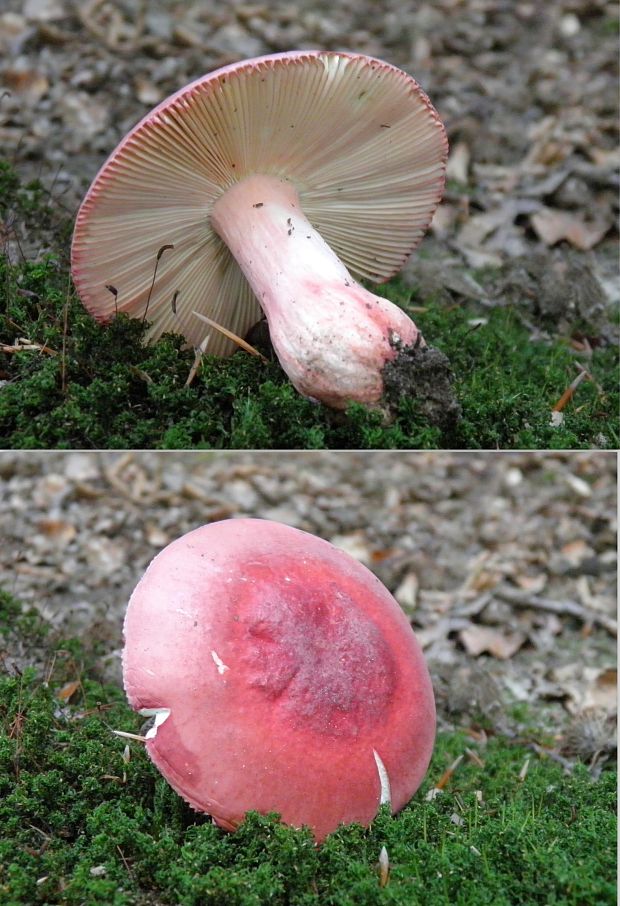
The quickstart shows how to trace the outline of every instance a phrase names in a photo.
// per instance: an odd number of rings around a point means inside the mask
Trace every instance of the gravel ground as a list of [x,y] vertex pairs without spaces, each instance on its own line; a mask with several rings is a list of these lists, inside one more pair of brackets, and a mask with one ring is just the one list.
[[[0,15],[0,146],[25,175],[40,175],[59,203],[73,214],[87,184],[124,134],[160,100],[213,68],[248,57],[292,49],[349,50],[378,56],[412,73],[426,90],[445,122],[452,147],[447,194],[425,245],[433,261],[411,275],[424,291],[442,291],[451,297],[502,300],[523,283],[522,268],[556,272],[547,291],[533,272],[541,309],[557,306],[557,283],[562,284],[561,299],[574,298],[568,320],[576,319],[620,298],[617,259],[618,164],[617,89],[617,4],[608,0],[550,0],[546,4],[497,0],[445,0],[404,5],[398,0],[331,0],[327,2],[184,2],[173,0],[1,0]],[[505,272],[500,287],[463,280],[463,268],[495,267],[518,262],[517,273]]]
[[438,698],[453,712],[467,711],[480,698],[487,706],[525,701],[539,709],[551,727],[560,727],[567,717],[595,708],[606,714],[615,710],[616,502],[616,455],[607,453],[489,454],[307,452],[282,456],[266,453],[70,453],[0,452],[0,519],[4,536],[0,549],[0,585],[43,613],[63,636],[75,634],[101,646],[100,668],[107,677],[120,680],[121,625],[127,599],[151,558],[171,540],[202,523],[230,517],[256,516],[278,520],[325,537],[368,565],[393,592],[411,618],[433,670]]

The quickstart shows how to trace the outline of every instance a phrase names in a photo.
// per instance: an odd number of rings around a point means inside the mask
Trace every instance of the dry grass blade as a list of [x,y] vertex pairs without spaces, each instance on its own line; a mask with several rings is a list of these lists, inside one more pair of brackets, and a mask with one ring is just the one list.
[[461,763],[464,757],[461,753],[453,762],[440,778],[436,785],[436,788],[441,789],[445,788],[445,787],[452,777],[458,767]]
[[23,351],[37,351],[51,356],[55,356],[59,353],[45,345],[41,345],[36,343],[32,343],[28,340],[24,338],[20,338],[16,344],[12,345],[0,345],[0,352],[7,354],[14,354]]
[[148,737],[124,731],[112,730],[113,734],[119,737],[134,740],[139,742],[146,743]]
[[379,857],[379,886],[383,887],[387,886],[389,880],[390,866],[388,851],[384,845],[381,849]]
[[574,396],[575,392],[583,380],[590,376],[586,370],[580,372],[577,376],[571,383],[553,407],[552,412],[561,412]]
[[193,310],[194,315],[212,328],[217,330],[225,336],[237,344],[241,348],[253,355],[259,357],[264,363],[268,362],[267,358],[254,347],[246,341],[231,331],[206,316]]

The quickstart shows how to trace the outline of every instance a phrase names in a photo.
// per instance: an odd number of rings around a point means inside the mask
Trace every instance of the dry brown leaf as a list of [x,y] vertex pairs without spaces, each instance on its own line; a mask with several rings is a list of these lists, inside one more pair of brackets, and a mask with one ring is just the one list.
[[80,687],[80,683],[79,680],[76,680],[65,683],[60,690],[56,693],[58,698],[62,701],[68,701],[75,693]]
[[476,625],[472,626],[459,632],[459,639],[469,654],[476,657],[484,652],[488,652],[498,659],[510,659],[522,646],[528,637],[519,631],[504,633],[498,630],[488,627]]
[[447,178],[466,185],[468,181],[468,171],[470,159],[470,148],[463,142],[458,142],[451,151],[447,164],[446,171]]
[[587,222],[578,214],[558,209],[544,207],[531,215],[531,224],[538,236],[548,246],[552,246],[562,240],[567,240],[575,247],[584,251],[593,248],[606,234],[611,224],[607,219],[594,222]]
[[136,96],[140,102],[150,106],[158,104],[162,99],[162,94],[159,88],[153,82],[139,75],[134,80],[134,87]]
[[74,525],[63,520],[47,518],[38,521],[37,526],[38,530],[47,537],[58,543],[59,546],[63,547],[69,544],[76,535],[77,531]]
[[146,526],[145,531],[146,538],[149,544],[157,548],[161,548],[168,544],[170,539],[167,533],[159,527],[161,526],[149,522]]
[[357,560],[368,566],[372,561],[372,552],[363,531],[357,531],[352,533],[337,535],[331,538],[331,543],[339,549],[344,551]]
[[7,12],[0,15],[0,53],[15,56],[17,55],[33,30],[27,23],[24,17],[12,12]]
[[514,577],[517,585],[525,591],[535,594],[540,593],[545,587],[547,583],[547,576],[543,573],[534,576],[524,575]]
[[453,205],[443,203],[437,208],[433,216],[430,226],[430,229],[437,238],[445,238],[451,233],[458,215],[458,209]]
[[593,549],[582,539],[577,539],[566,544],[561,548],[561,552],[564,558],[573,566],[578,566],[588,557],[592,556],[594,553]]
[[2,82],[8,89],[16,94],[29,105],[33,106],[49,91],[49,82],[45,75],[39,71],[31,69],[24,69],[16,67],[11,69],[5,69],[2,74]]
[[583,708],[586,709],[592,708],[601,709],[611,712],[617,709],[617,668],[608,668],[597,673],[586,692],[583,703]]
[[407,610],[414,610],[417,604],[417,597],[419,586],[419,581],[415,572],[409,572],[403,579],[394,593],[394,596],[400,605]]
[[60,116],[65,127],[71,135],[72,147],[81,148],[82,144],[91,140],[105,129],[109,120],[109,110],[106,102],[97,100],[94,96],[82,91],[68,91],[59,98],[57,111]]
[[66,16],[67,12],[63,4],[60,0],[25,0],[23,7],[23,12],[26,18],[32,21],[43,22],[47,22],[60,19]]
[[577,714],[591,708],[598,709],[611,713],[617,711],[617,671],[615,667],[602,669],[591,667],[585,667],[579,662],[563,665],[551,671],[550,678],[560,686],[567,698],[566,706],[570,713]]

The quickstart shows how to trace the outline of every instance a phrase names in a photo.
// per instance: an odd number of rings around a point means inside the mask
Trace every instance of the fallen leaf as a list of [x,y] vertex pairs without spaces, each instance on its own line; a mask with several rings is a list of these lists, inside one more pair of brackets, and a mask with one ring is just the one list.
[[76,535],[77,531],[74,525],[63,520],[46,518],[38,521],[37,526],[38,530],[47,537],[54,541],[61,547],[67,546],[73,539]]
[[590,250],[605,236],[611,224],[607,219],[594,222],[587,222],[578,214],[558,209],[544,207],[531,215],[531,225],[539,237],[548,246],[552,246],[562,240],[567,240],[575,247],[583,251]]
[[570,713],[577,714],[591,708],[598,709],[610,713],[617,710],[617,669],[614,667],[602,669],[591,667],[585,667],[580,663],[570,663],[557,668],[551,671],[550,676],[562,689],[567,700],[565,706]]
[[57,697],[62,701],[68,701],[75,693],[80,687],[80,683],[79,680],[75,680],[66,683],[57,693]]
[[486,651],[501,660],[510,659],[522,646],[528,637],[520,631],[505,633],[489,627],[474,625],[459,632],[459,639],[469,654],[476,657]]
[[15,13],[7,12],[0,15],[0,53],[14,58],[19,54],[23,46],[34,31],[33,27],[27,23],[24,17]]
[[159,88],[149,80],[139,75],[134,79],[134,87],[136,96],[140,102],[150,106],[154,106],[162,100],[162,94]]
[[161,548],[168,544],[169,540],[169,535],[158,526],[150,522],[145,529],[146,538],[149,544],[157,548]]
[[547,576],[543,573],[533,576],[525,575],[515,576],[515,580],[518,586],[524,590],[533,594],[538,594],[544,589],[547,583]]
[[468,181],[468,171],[470,159],[470,151],[468,146],[463,142],[457,142],[451,152],[447,163],[446,172],[447,178],[466,185]]
[[77,150],[97,135],[103,132],[109,121],[109,111],[105,102],[95,101],[94,96],[82,91],[69,91],[62,95],[58,103],[58,111],[63,123],[72,139],[72,147]]
[[439,238],[444,238],[448,236],[452,230],[457,218],[458,212],[455,206],[443,203],[435,211],[430,226],[430,230]]
[[45,22],[60,19],[66,16],[67,12],[60,0],[25,0],[23,7],[23,12],[26,18],[32,21]]
[[331,538],[331,542],[334,546],[348,554],[364,564],[369,565],[372,561],[372,553],[367,540],[363,532],[359,531],[346,534],[337,535]]
[[594,551],[586,542],[581,539],[577,539],[566,544],[561,548],[561,552],[565,559],[573,566],[579,566],[586,558],[594,555]]
[[414,572],[409,572],[404,578],[395,591],[394,596],[400,605],[404,608],[411,610],[415,609],[417,602],[417,598],[419,583],[417,576]]
[[48,80],[44,74],[36,70],[17,68],[5,69],[2,74],[2,80],[5,86],[15,93],[30,106],[34,106],[49,90],[49,84]]

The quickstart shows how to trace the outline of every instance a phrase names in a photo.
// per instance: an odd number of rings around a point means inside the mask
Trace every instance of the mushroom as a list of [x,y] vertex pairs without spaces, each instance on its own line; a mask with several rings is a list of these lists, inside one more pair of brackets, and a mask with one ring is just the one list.
[[430,676],[411,626],[393,597],[367,568],[326,541],[289,526],[266,520],[243,518],[207,524],[172,542],[152,561],[130,598],[124,625],[123,678],[130,706],[156,720],[144,739],[148,754],[172,787],[196,810],[207,812],[222,829],[235,830],[249,810],[279,813],[285,823],[297,827],[308,825],[319,843],[342,823],[370,824],[384,802],[395,812],[409,801],[424,777],[434,745],[435,709]]
[[[383,367],[404,351],[425,348],[417,327],[399,307],[365,289],[350,274],[381,283],[397,272],[423,235],[443,192],[447,147],[444,127],[425,93],[409,75],[391,65],[367,56],[342,52],[300,51],[271,55],[226,66],[195,81],[161,103],[126,135],[96,176],[79,210],[72,245],[72,274],[84,306],[103,322],[119,312],[149,320],[150,339],[166,331],[181,332],[189,343],[213,354],[228,354],[236,348],[229,334],[243,337],[265,312],[274,349],[284,370],[300,393],[340,409],[352,401],[378,405],[384,392]],[[201,314],[229,333],[206,328]]]

